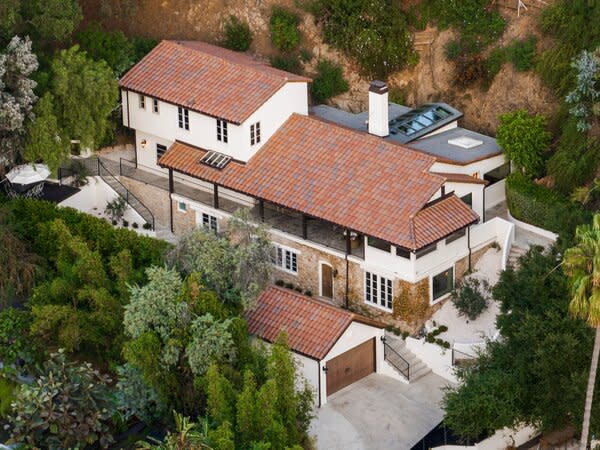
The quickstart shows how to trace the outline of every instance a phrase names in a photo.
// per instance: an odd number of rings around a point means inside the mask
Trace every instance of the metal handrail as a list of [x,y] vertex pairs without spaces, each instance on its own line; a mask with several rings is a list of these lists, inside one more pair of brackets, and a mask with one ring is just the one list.
[[[384,359],[390,363],[393,366],[409,380],[410,378],[410,363],[398,352],[389,344],[383,339],[384,351]],[[406,364],[406,368],[405,370],[399,367],[392,361],[388,359],[387,351],[389,351],[396,356]]]
[[104,177],[101,171],[102,168],[110,177],[115,182],[124,190],[124,194],[117,191],[118,194],[125,198],[126,202],[135,210],[143,216],[143,214],[134,207],[130,202],[130,198],[138,202],[139,206],[147,213],[151,220],[152,231],[155,229],[155,220],[153,215],[149,209],[132,193],[117,179],[103,163],[98,157],[97,161],[98,169],[98,174],[101,178],[105,178]]
[[456,365],[457,360],[455,357],[456,354],[463,355],[465,356],[465,358],[461,358],[461,360],[473,360],[477,359],[477,356],[470,354],[457,350],[454,348],[452,348],[452,366]]

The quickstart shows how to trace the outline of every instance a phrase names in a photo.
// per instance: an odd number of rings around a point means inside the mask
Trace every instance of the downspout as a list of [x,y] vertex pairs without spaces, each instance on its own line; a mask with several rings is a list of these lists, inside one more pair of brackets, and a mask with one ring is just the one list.
[[318,405],[319,409],[322,405],[321,398],[321,361],[317,361],[318,377]]
[[469,225],[467,229],[468,249],[468,271],[471,272],[472,268],[472,263],[471,258],[472,254],[470,240],[470,232],[471,226]]
[[127,127],[130,128],[130,116],[129,99],[129,90],[126,90],[127,108]]
[[345,308],[349,310],[349,294],[348,296],[349,290],[349,262],[348,257],[351,252],[351,241],[350,230],[346,228],[346,242],[345,263],[346,267],[345,284]]
[[170,203],[169,201],[170,211],[170,229],[172,233],[174,233],[173,212],[173,205],[172,194],[174,190],[173,175],[173,169],[169,168],[169,197]]

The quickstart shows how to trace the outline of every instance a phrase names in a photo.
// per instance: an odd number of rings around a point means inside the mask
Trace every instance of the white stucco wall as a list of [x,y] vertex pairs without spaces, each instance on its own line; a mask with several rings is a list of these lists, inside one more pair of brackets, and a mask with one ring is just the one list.
[[[483,220],[484,204],[484,191],[485,185],[481,184],[469,183],[449,182],[445,183],[446,188],[445,189],[446,193],[454,192],[459,198],[472,193],[472,208],[479,216],[481,221]],[[488,207],[487,203],[484,207]]]
[[500,154],[493,157],[474,162],[466,165],[443,163],[445,162],[435,162],[429,171],[434,172],[438,172],[455,173],[466,174],[470,176],[475,176],[478,178],[483,179],[484,174],[502,165],[506,162],[504,155]]
[[428,343],[423,339],[416,339],[408,336],[405,341],[407,348],[424,363],[436,374],[454,383],[458,383],[452,363],[452,351],[449,349],[445,349],[436,344]]
[[496,205],[506,200],[505,189],[506,181],[505,179],[485,187],[485,208],[487,209]]
[[313,392],[315,405],[319,405],[318,389],[319,377],[322,371],[320,364],[318,361],[297,353],[292,353],[296,364],[297,374],[300,376],[296,378],[297,389],[302,389],[304,386],[304,379],[308,382],[311,387]]
[[[217,151],[238,160],[247,161],[294,112],[306,115],[308,111],[307,100],[307,83],[301,82],[287,83],[268,100],[243,123],[239,125],[228,123],[228,142],[217,141],[217,119],[191,110],[189,112],[189,130],[178,128],[178,106],[170,103],[159,101],[159,113],[153,112],[152,96],[145,96],[145,108],[139,108],[139,94],[131,92],[122,92],[123,120],[124,125],[136,130],[141,139],[143,134],[154,136],[159,143],[170,143],[177,140],[202,148]],[[250,125],[260,121],[261,135],[261,142],[251,147],[250,140]],[[152,157],[142,159],[151,167],[156,165],[152,164]],[[155,152],[155,146],[147,146],[151,151]],[[129,97],[129,110],[127,110],[127,97]],[[140,149],[138,140],[135,147]]]

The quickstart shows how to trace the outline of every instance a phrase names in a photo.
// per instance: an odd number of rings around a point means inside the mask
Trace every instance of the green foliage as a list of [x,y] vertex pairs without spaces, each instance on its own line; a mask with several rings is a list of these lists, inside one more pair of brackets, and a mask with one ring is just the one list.
[[589,131],[598,120],[600,116],[600,47],[594,52],[589,52],[584,50],[572,63],[572,67],[576,69],[576,79],[575,88],[566,96],[566,101],[571,107],[569,111],[571,115],[577,119],[577,130],[583,133]]
[[497,142],[504,151],[505,155],[509,158],[516,168],[521,170],[527,176],[534,177],[540,174],[544,164],[543,154],[547,150],[550,143],[551,134],[546,130],[546,120],[544,116],[538,115],[531,115],[525,110],[521,109],[513,112],[499,115],[500,123],[497,130]]
[[229,319],[221,321],[216,321],[210,313],[193,319],[190,325],[190,331],[193,336],[186,349],[186,353],[191,370],[194,375],[203,375],[208,369],[210,363],[214,361],[222,361],[231,362],[235,357],[235,349],[231,334],[229,331],[232,321]]
[[417,62],[417,57],[412,48],[411,35],[408,29],[406,17],[403,11],[391,0],[313,0],[310,6],[311,11],[318,22],[322,24],[325,41],[340,50],[348,56],[356,60],[365,75],[385,78],[391,73]]
[[27,312],[10,307],[0,311],[0,360],[4,365],[3,371],[12,372],[12,366],[20,367],[19,361],[22,361],[26,367],[35,362],[36,350],[30,336],[29,329],[31,320],[30,316]]
[[83,17],[82,11],[77,0],[33,0],[30,2],[22,2],[26,12],[24,16],[29,18],[29,29],[33,36],[43,41],[57,42],[67,42]]
[[597,139],[587,136],[579,131],[577,127],[577,118],[568,116],[562,125],[561,135],[558,142],[558,147],[556,151],[548,161],[547,166],[548,173],[554,178],[556,188],[565,195],[572,192],[575,187],[580,186],[593,179],[600,160],[600,144]]
[[98,145],[112,132],[113,124],[110,119],[111,112],[116,107],[118,98],[118,85],[112,70],[104,60],[94,61],[76,45],[67,50],[61,50],[53,60],[51,68],[52,76],[51,88],[55,99],[55,112],[60,127],[70,140],[79,140],[82,148],[93,148]]
[[233,420],[232,402],[234,395],[233,389],[228,379],[220,373],[218,366],[213,363],[208,369],[206,373],[207,393],[207,414],[214,425],[218,427],[224,423],[231,423]]
[[15,400],[17,385],[4,376],[0,375],[0,419],[5,419],[12,410],[11,403]]
[[570,201],[559,193],[537,184],[529,180],[521,174],[514,173],[508,177],[506,187],[506,194],[508,206],[511,213],[517,219],[557,233],[564,239],[568,239],[573,236],[576,226],[589,221],[589,213]]
[[461,316],[465,316],[470,320],[476,320],[488,306],[488,302],[490,294],[490,289],[489,284],[485,279],[481,280],[472,277],[460,280],[456,283],[456,287],[451,294],[451,300]]
[[[567,280],[558,266],[557,255],[554,251],[544,254],[540,248],[535,248],[524,256],[518,271],[511,268],[501,273],[499,282],[493,289],[494,298],[501,303],[501,312],[497,320],[503,339],[489,344],[486,351],[473,367],[459,370],[460,386],[448,390],[444,400],[445,422],[452,430],[465,437],[476,438],[479,434],[522,423],[532,425],[544,431],[557,429],[569,423],[579,423],[583,408],[587,375],[592,347],[592,333],[582,322],[568,315],[569,292]],[[600,411],[596,404],[593,409],[592,431],[597,432],[600,424]]]
[[125,212],[127,208],[127,203],[123,197],[119,195],[114,199],[106,203],[105,212],[109,217],[113,221],[118,221],[122,219]]
[[495,77],[501,69],[503,64],[507,61],[507,53],[505,48],[493,48],[485,61],[485,67],[487,72],[485,78],[485,84],[489,87]]
[[271,40],[275,47],[284,52],[289,52],[297,48],[300,42],[300,32],[298,28],[300,21],[299,17],[293,12],[281,7],[277,6],[271,10],[270,26]]
[[292,73],[298,74],[302,74],[303,68],[301,62],[298,56],[294,53],[283,55],[277,55],[271,58],[270,61],[272,67]]
[[126,364],[117,368],[118,381],[116,385],[116,394],[115,399],[117,410],[122,414],[124,419],[127,420],[134,416],[147,423],[151,423],[162,416],[164,411],[164,406],[156,391],[145,382],[140,371],[128,364]]
[[98,444],[104,449],[113,441],[109,426],[113,408],[113,402],[107,385],[111,380],[93,369],[90,364],[79,365],[67,362],[63,352],[51,354],[49,361],[45,361],[43,372],[36,382],[30,385],[22,385],[17,393],[14,405],[14,413],[9,417],[12,427],[12,440],[33,446],[54,449],[59,449]]
[[123,74],[137,61],[134,43],[127,38],[121,30],[110,32],[104,31],[98,23],[92,22],[75,36],[76,40],[84,51],[96,61],[103,60],[111,67],[117,77]]
[[328,60],[320,60],[317,64],[317,75],[314,79],[311,88],[312,97],[316,103],[321,103],[330,98],[345,92],[349,89],[348,84],[344,78],[342,68],[338,65]]
[[461,54],[461,47],[459,42],[455,40],[450,40],[452,41],[447,42],[444,48],[444,52],[447,59],[452,60],[454,60],[458,58]]
[[512,62],[517,71],[522,72],[532,69],[535,63],[536,47],[537,39],[534,37],[530,37],[523,40],[514,40],[507,49],[507,54],[508,60]]
[[50,169],[55,174],[62,162],[69,158],[70,154],[70,141],[64,137],[63,133],[58,124],[58,120],[54,113],[54,105],[52,93],[46,92],[38,102],[34,109],[35,119],[28,125],[28,137],[24,152],[24,156],[28,161],[33,162],[43,161]]
[[272,246],[266,227],[253,222],[247,210],[238,210],[229,221],[226,231],[222,236],[201,228],[193,230],[180,238],[175,248],[168,256],[169,264],[187,275],[197,271],[208,288],[215,291],[220,299],[228,304],[238,306],[249,305],[266,286],[269,282],[272,268],[271,259]]
[[0,41],[9,39],[16,34],[16,27],[21,22],[20,7],[21,3],[20,0],[5,0],[0,3]]
[[247,51],[251,45],[253,36],[249,26],[247,23],[240,20],[235,15],[230,15],[228,19],[225,21],[224,26],[225,37],[223,41],[223,46],[232,50],[239,51]]
[[199,424],[192,422],[189,418],[174,412],[174,418],[176,427],[174,432],[169,431],[163,442],[152,439],[148,442],[138,442],[136,445],[139,450],[181,450],[185,449],[196,450],[212,450],[208,445],[208,428],[205,422]]

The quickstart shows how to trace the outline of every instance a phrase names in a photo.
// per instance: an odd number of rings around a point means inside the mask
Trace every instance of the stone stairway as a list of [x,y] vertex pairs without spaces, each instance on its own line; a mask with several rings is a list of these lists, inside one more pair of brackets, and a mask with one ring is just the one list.
[[508,265],[512,266],[513,268],[517,267],[519,263],[519,259],[522,255],[526,254],[528,250],[526,248],[513,244],[509,253],[508,261]]
[[407,365],[408,362],[408,379],[409,383],[413,383],[421,378],[431,372],[431,369],[408,349],[403,339],[386,332],[386,341],[385,345],[391,347],[392,351],[386,348],[385,357],[386,361],[401,375],[406,379]]

